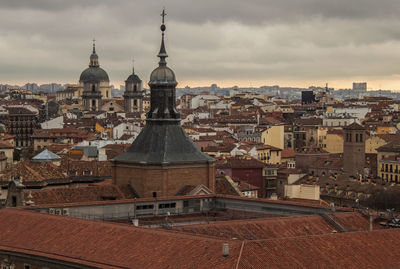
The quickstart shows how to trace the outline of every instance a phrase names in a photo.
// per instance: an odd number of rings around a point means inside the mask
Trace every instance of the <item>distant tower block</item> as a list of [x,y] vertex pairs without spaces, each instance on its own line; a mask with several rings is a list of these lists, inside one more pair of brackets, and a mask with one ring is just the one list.
[[164,24],[165,11],[163,11],[163,23],[161,27],[162,35],[161,47],[158,56],[160,58],[159,65],[151,74],[149,84],[151,92],[151,107],[147,114],[146,125],[127,151],[113,159],[113,183],[120,185],[130,185],[140,197],[149,197],[172,196],[176,194],[185,186],[194,186],[203,185],[214,192],[215,176],[215,160],[207,155],[200,152],[187,135],[180,124],[180,115],[176,108],[176,89],[177,83],[174,72],[167,65],[166,61],[167,55],[164,43],[164,32],[166,28]]
[[125,82],[125,91],[123,97],[124,97],[125,107],[125,112],[142,112],[143,110],[143,97],[144,93],[142,85],[142,81],[135,73],[133,67],[132,73],[127,79]]
[[343,128],[344,132],[344,147],[343,152],[344,171],[350,175],[357,177],[361,174],[363,174],[363,170],[365,165],[365,131],[364,127],[356,123],[352,123],[352,124],[348,126]]

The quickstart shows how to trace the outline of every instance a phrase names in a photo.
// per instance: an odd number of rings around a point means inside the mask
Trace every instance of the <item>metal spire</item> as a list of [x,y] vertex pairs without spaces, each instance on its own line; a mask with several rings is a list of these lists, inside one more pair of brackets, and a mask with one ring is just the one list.
[[95,41],[96,41],[94,37],[93,42],[93,54],[97,53],[96,52],[95,47]]
[[134,58],[132,58],[132,74],[135,74],[134,69]]
[[166,29],[166,27],[164,23],[166,14],[165,12],[165,8],[164,8],[161,14],[162,20],[162,24],[160,28],[162,32],[162,40],[160,50],[158,55],[157,55],[160,59],[159,66],[166,66],[166,60],[165,60],[168,56],[165,49],[164,40],[164,33]]

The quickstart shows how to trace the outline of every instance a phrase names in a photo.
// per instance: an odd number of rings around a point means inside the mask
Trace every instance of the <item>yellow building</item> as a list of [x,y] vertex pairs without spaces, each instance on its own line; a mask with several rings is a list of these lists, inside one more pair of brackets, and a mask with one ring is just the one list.
[[284,126],[282,125],[276,125],[268,128],[262,131],[261,138],[262,144],[272,146],[280,149],[284,149]]
[[281,149],[270,145],[263,145],[265,146],[258,147],[256,148],[257,152],[258,159],[267,164],[272,164],[272,165],[281,163]]
[[396,184],[400,183],[400,140],[396,140],[388,143],[376,149],[378,153],[377,156],[377,175],[381,178],[387,182]]
[[101,125],[97,122],[96,123],[95,128],[96,132],[101,133],[105,132],[106,133],[107,133],[109,138],[113,138],[113,125],[105,126],[105,127]]
[[378,133],[376,134],[393,134],[397,132],[397,128],[395,126],[389,125],[379,125],[381,126],[377,126],[376,132]]
[[319,141],[319,146],[323,149],[330,153],[343,153],[343,149],[344,139],[342,130],[338,129],[332,129],[327,131],[325,135],[320,137]]
[[150,108],[150,98],[149,96],[145,96],[143,99],[143,111],[147,112]]
[[400,180],[400,169],[399,171],[400,163],[400,156],[398,153],[397,155],[385,156],[378,160],[378,173],[379,177],[386,181],[386,182],[398,184]]
[[378,148],[390,142],[391,141],[400,140],[400,135],[398,134],[387,134],[385,135],[373,135],[367,138],[365,142],[365,153],[377,153],[377,148]]

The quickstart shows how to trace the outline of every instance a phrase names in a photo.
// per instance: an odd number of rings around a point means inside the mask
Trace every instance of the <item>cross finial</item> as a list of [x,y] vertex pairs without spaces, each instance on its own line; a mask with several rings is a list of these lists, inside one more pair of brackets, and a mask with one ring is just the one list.
[[165,8],[164,6],[162,13],[161,12],[162,20],[163,25],[164,24],[164,20],[166,15],[167,15],[165,12]]

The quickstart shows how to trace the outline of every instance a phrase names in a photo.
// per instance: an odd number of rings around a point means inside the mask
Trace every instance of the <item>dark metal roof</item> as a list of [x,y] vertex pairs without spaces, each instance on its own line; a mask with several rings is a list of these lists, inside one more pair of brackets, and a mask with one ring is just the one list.
[[160,66],[153,70],[153,71],[150,76],[150,80],[148,84],[151,86],[154,85],[160,85],[171,84],[174,86],[178,85],[177,84],[174,72],[168,67],[166,66]]
[[81,74],[80,79],[79,81],[82,82],[109,82],[109,78],[107,72],[103,69],[99,67],[88,67],[88,68],[84,70]]
[[127,151],[113,159],[113,161],[120,162],[125,162],[145,164],[158,164],[181,163],[201,163],[214,162],[215,159],[201,152],[193,143],[180,125],[178,121],[169,122],[165,121],[155,122],[148,121],[146,125]]
[[127,78],[126,82],[139,83],[143,81],[136,75],[136,74],[132,74]]

